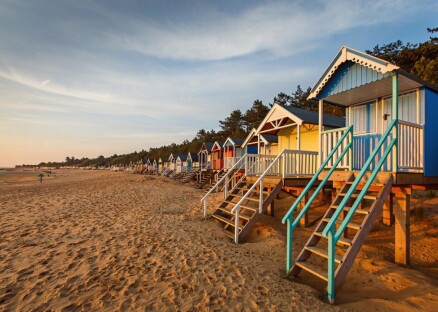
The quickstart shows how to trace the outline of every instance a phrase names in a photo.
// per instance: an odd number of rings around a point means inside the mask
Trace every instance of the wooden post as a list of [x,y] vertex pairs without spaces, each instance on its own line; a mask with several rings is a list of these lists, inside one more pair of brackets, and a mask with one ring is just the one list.
[[391,227],[394,221],[393,208],[393,199],[394,195],[393,193],[389,193],[387,197],[384,204],[382,213],[383,223],[383,224]]
[[318,127],[319,135],[319,139],[318,158],[318,167],[320,167],[322,163],[322,140],[323,122],[323,101],[321,98],[319,101],[319,114],[318,121],[319,129]]
[[403,191],[395,193],[393,204],[395,221],[395,263],[407,266],[410,264],[410,193],[405,188]]
[[[300,227],[305,227],[307,226],[309,222],[308,217],[308,211],[304,214],[303,218],[300,219]],[[307,192],[304,197],[300,203],[299,207],[299,211],[301,211],[305,206],[308,201],[309,197],[309,193]]]
[[301,140],[300,135],[301,137],[301,132],[300,128],[301,126],[299,123],[297,126],[297,150],[300,151],[301,149]]
[[[392,78],[392,119],[394,120],[398,120],[398,92],[399,88],[398,83],[398,74],[395,74]],[[397,141],[398,133],[398,125],[397,125],[393,128],[392,133],[392,138],[397,140],[396,141],[392,150],[392,172],[397,172],[398,170],[398,139]]]

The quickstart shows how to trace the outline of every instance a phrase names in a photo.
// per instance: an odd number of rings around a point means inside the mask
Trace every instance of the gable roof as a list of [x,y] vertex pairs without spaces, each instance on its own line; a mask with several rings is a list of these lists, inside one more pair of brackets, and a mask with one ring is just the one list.
[[198,155],[195,153],[189,152],[187,155],[187,160],[189,157],[192,161],[193,162],[198,162]]
[[214,144],[213,142],[203,142],[203,145],[202,143],[201,148],[199,152],[198,153],[198,154],[203,150],[205,149],[208,153],[209,155],[211,152],[211,150]]
[[180,159],[182,161],[186,161],[187,159],[187,154],[178,154],[177,159]]
[[256,134],[257,130],[256,128],[252,128],[248,135],[245,139],[243,143],[242,142],[242,147],[244,147],[248,145],[248,144],[254,136]]
[[339,67],[341,65],[347,61],[351,61],[372,69],[382,74],[386,74],[400,68],[388,62],[378,58],[356,50],[350,48],[342,45],[341,49],[312,89],[308,99],[316,98],[319,93],[327,83]]
[[212,152],[215,148],[216,147],[218,148],[216,149],[220,149],[218,150],[222,149],[222,147],[221,143],[220,143],[217,141],[215,141],[212,148],[211,149]]
[[278,136],[276,135],[264,134],[260,134],[260,137],[262,141],[266,144],[271,143],[278,143]]
[[[302,125],[303,123],[314,124],[318,125],[318,112],[314,111],[310,111],[305,109],[292,106],[282,106],[278,104],[274,104],[273,106],[261,123],[257,129],[256,133],[260,133],[263,129],[265,125],[270,124],[274,124],[278,123],[278,126],[284,127],[288,125]],[[338,127],[345,127],[345,117],[340,117],[334,116],[327,114],[323,114],[323,125],[327,126]],[[286,118],[293,121],[293,123],[284,122]],[[276,130],[276,128],[272,128],[272,132]]]
[[399,67],[389,62],[368,54],[343,46],[312,89],[308,99],[323,99],[330,103],[345,106],[370,100],[379,97],[390,96],[392,93],[392,85],[390,77],[395,74],[399,74],[399,92],[403,92],[423,86],[438,92],[438,88],[405,71]]
[[224,143],[223,146],[227,145],[228,141],[231,145],[233,145],[237,147],[243,146],[242,145],[245,140],[243,139],[238,138],[228,137]]
[[[316,111],[311,111],[293,106],[289,106],[284,108],[299,118],[305,123],[314,124],[319,124],[319,113]],[[344,117],[335,116],[327,114],[323,114],[323,125],[325,126],[340,127],[344,127],[346,122]]]

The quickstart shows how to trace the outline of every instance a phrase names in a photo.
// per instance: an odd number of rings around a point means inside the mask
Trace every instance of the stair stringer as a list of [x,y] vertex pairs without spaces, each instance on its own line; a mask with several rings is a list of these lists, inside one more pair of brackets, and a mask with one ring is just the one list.
[[378,194],[376,199],[373,203],[367,215],[362,222],[361,228],[355,235],[352,240],[351,246],[348,248],[335,272],[335,290],[340,288],[364,242],[372,227],[375,221],[380,214],[382,210],[385,200],[391,191],[393,179],[391,174]]
[[[266,212],[267,208],[272,202],[276,197],[281,190],[283,186],[283,180],[280,180],[275,187],[271,191],[266,199],[264,199],[262,207],[262,212]],[[239,241],[241,241],[250,231],[260,216],[260,212],[255,212],[248,222],[245,225],[239,232],[238,242]],[[263,189],[259,191],[263,192]]]
[[[322,237],[315,234],[315,232],[322,232],[325,226],[323,220],[326,218],[331,217],[333,213],[333,209],[331,209],[331,205],[337,204],[340,199],[341,198],[337,195],[326,211],[323,217],[320,221],[300,252],[296,258],[295,263],[306,260],[311,256],[311,252],[305,249],[305,247],[309,247],[316,246]],[[286,275],[286,277],[291,275],[296,277],[302,271],[301,267],[295,264],[291,269]],[[341,189],[339,193],[343,193],[348,187],[348,185],[344,184]],[[346,181],[346,182],[354,180],[354,175],[352,172]]]

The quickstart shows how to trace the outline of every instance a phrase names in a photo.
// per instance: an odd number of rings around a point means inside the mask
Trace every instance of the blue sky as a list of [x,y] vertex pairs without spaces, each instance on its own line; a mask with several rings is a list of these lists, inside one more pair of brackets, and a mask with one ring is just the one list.
[[193,138],[199,129],[218,129],[218,120],[225,119],[233,109],[247,110],[255,99],[261,99],[267,105],[280,90],[291,94],[299,83],[305,88],[313,85],[343,44],[361,51],[399,39],[416,43],[428,40],[427,27],[437,27],[438,1],[383,0],[379,1],[334,0],[330,1],[38,1],[0,0],[0,166],[63,160],[65,156],[86,157],[127,153]]

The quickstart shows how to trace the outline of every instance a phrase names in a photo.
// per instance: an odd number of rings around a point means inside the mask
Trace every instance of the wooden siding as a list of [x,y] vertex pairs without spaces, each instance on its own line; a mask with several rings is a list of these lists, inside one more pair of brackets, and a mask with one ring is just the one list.
[[[308,124],[303,124],[300,130],[301,138],[300,140],[301,150],[306,151],[318,151],[319,146],[318,131],[319,126]],[[297,150],[297,127],[291,127],[280,130],[278,134],[278,141],[279,151],[286,149]]]
[[437,119],[438,113],[438,93],[435,92],[429,89],[425,89],[425,113],[424,136],[424,146],[425,150],[424,165],[424,175],[430,177],[438,177],[438,138],[437,140],[438,132],[438,123]]
[[372,69],[353,62],[352,61],[348,61],[343,64],[340,67],[332,77],[323,89],[318,98],[323,98],[349,90],[369,83],[389,77],[390,73],[383,74],[377,71]]

